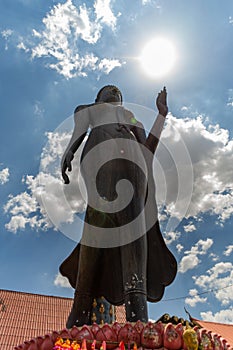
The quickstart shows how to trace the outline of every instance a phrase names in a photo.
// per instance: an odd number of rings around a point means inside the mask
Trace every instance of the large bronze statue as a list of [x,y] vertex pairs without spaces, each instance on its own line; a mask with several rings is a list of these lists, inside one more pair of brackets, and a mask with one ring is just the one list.
[[[72,137],[62,159],[62,174],[65,184],[69,184],[69,178],[66,172],[72,170],[72,161],[75,153],[86,136],[86,141],[81,157],[81,170],[85,183],[88,197],[83,233],[81,241],[60,267],[60,272],[69,279],[70,284],[75,288],[75,295],[72,309],[67,322],[67,327],[78,326],[91,323],[91,311],[93,298],[102,296],[113,305],[120,305],[125,304],[127,321],[133,322],[140,320],[144,322],[148,322],[147,301],[156,302],[162,298],[165,286],[169,285],[175,278],[177,267],[176,260],[166,246],[160,230],[157,214],[152,166],[153,156],[155,152],[168,110],[167,103],[167,93],[165,87],[158,95],[156,102],[159,113],[147,138],[143,125],[137,121],[132,113],[122,106],[122,95],[117,87],[109,85],[100,89],[94,104],[77,106],[74,115],[75,125]],[[125,184],[122,180],[128,181],[124,187],[122,201],[118,192],[118,183]],[[130,193],[129,181],[133,189]],[[126,203],[129,196],[131,201]]]

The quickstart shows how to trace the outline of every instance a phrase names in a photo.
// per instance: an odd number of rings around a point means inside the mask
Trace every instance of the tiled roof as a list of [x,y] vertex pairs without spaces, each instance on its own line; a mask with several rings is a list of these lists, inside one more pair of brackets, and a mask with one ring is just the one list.
[[[0,350],[9,350],[24,342],[38,336],[42,336],[55,330],[59,331],[65,328],[66,320],[71,308],[73,299],[67,298],[34,294],[12,291],[0,290]],[[125,313],[123,307],[118,307],[116,313],[116,318],[119,323],[125,322]]]
[[52,332],[54,330],[59,330],[63,329],[66,322],[66,319],[72,304],[72,299],[25,293],[12,291],[0,290],[0,350],[6,350],[13,349],[13,347],[25,341],[37,336]]
[[212,333],[216,333],[216,334],[220,335],[227,340],[231,347],[232,350],[233,348],[233,324],[225,324],[212,322],[204,321],[192,318],[192,320],[199,324],[202,328],[204,328],[209,331],[212,331]]

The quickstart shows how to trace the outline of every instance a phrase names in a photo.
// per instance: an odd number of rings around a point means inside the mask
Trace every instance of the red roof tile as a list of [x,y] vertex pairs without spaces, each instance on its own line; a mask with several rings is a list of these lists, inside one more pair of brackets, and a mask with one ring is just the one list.
[[[38,336],[42,336],[55,330],[60,331],[65,327],[67,316],[69,314],[72,304],[73,299],[52,296],[40,295],[14,291],[0,290],[0,350],[7,350],[12,349],[16,346],[26,341]],[[119,323],[125,322],[125,313],[123,307],[118,307],[116,313],[116,318]]]
[[233,348],[233,324],[227,324],[204,321],[192,318],[192,320],[193,320],[198,323],[201,327],[206,329],[207,330],[217,334],[221,336],[227,340],[231,347],[232,350]]
[[63,298],[26,293],[10,291],[0,290],[0,350],[8,350],[21,343],[26,340],[30,340],[34,337],[48,333],[58,329],[59,330],[63,328],[66,322],[66,319],[72,304],[72,299],[68,298]]

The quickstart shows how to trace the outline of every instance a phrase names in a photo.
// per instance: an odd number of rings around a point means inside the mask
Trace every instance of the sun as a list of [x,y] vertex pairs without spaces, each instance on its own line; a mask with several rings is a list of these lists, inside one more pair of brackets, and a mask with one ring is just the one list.
[[173,67],[176,60],[176,54],[175,49],[173,45],[169,40],[162,38],[156,38],[147,43],[143,49],[140,57],[140,61],[144,70],[150,77],[155,78],[163,76],[170,72]]

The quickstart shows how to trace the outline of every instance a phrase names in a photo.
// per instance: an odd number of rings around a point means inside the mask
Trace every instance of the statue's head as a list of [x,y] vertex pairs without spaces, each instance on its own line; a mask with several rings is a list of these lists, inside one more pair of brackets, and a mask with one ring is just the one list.
[[107,85],[100,89],[97,95],[95,102],[99,102],[114,103],[122,103],[122,96],[121,92],[116,86],[112,85]]

